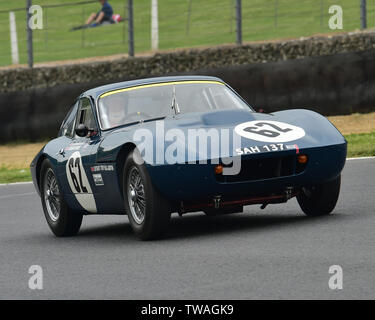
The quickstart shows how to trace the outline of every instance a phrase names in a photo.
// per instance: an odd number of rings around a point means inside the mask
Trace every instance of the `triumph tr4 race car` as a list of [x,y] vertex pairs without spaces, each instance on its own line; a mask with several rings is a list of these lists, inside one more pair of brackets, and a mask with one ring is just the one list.
[[47,223],[56,236],[70,236],[78,233],[84,214],[127,214],[132,228],[138,237],[144,240],[160,237],[166,230],[172,213],[176,212],[181,215],[188,212],[202,211],[209,215],[242,212],[245,205],[260,204],[263,209],[269,204],[283,203],[296,196],[303,213],[309,216],[327,215],[333,211],[339,196],[340,188],[340,175],[346,160],[347,142],[337,129],[324,117],[317,113],[305,109],[280,111],[269,114],[256,112],[232,89],[219,78],[196,76],[181,76],[135,80],[103,86],[86,91],[76,99],[62,124],[58,136],[46,144],[31,163],[31,171],[34,184],[40,196]]

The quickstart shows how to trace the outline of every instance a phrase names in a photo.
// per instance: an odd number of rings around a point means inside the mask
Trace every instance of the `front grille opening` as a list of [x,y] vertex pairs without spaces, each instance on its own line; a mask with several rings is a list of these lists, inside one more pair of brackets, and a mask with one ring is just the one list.
[[289,156],[270,158],[252,159],[245,159],[241,161],[241,170],[239,174],[235,175],[230,175],[226,176],[220,175],[216,175],[216,179],[220,182],[236,182],[245,181],[262,180],[275,178],[289,176],[300,173],[306,168],[306,164],[299,164],[295,155]]

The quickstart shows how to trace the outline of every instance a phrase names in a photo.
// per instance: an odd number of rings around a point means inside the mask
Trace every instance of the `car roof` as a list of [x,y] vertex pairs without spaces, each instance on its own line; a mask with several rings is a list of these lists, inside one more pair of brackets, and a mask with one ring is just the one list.
[[90,96],[95,99],[104,93],[115,90],[136,86],[148,84],[161,83],[177,81],[205,81],[203,80],[212,81],[217,81],[222,82],[224,81],[216,77],[206,76],[170,76],[166,77],[158,77],[141,79],[121,82],[106,85],[90,89],[83,93],[81,96]]

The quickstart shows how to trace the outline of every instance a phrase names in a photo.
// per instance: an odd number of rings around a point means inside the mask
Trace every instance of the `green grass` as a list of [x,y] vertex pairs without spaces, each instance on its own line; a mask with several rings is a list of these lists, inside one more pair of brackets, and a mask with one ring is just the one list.
[[348,143],[348,157],[358,157],[371,156],[375,156],[375,132],[371,132],[373,133],[353,134],[344,136],[347,139]]
[[[345,137],[348,142],[348,152],[347,157],[354,157],[375,156],[375,132],[370,133],[346,135]],[[31,180],[31,177],[29,168],[19,169],[8,169],[3,166],[0,170],[0,183],[7,183],[29,181]]]
[[[359,28],[360,24],[359,0],[246,0],[242,2],[243,41],[254,41],[307,36],[319,33],[330,33],[335,32],[328,28],[329,15],[328,10],[331,5],[337,4],[342,6],[344,13],[344,30],[338,31],[351,31]],[[40,62],[127,53],[127,27],[125,23],[98,28],[87,29],[83,31],[69,32],[70,27],[82,24],[90,13],[98,11],[99,7],[98,3],[84,5],[60,7],[56,8],[44,8],[44,30],[34,30],[34,58],[36,62]],[[216,45],[227,43],[234,43],[236,38],[234,15],[235,17],[234,0],[192,0],[192,10],[189,30],[187,30],[188,13],[188,0],[159,0],[159,30],[160,49],[171,49],[188,47]],[[136,53],[150,51],[150,0],[136,0],[134,4],[134,11],[135,47]],[[9,28],[9,13],[0,13],[0,65],[7,65],[11,63]],[[27,63],[25,21],[25,11],[16,11],[16,19],[21,63]],[[0,1],[0,11],[25,7],[25,0]],[[375,27],[375,1],[368,1],[368,27]],[[109,0],[115,11],[123,16],[125,11],[125,0]],[[63,3],[70,3],[78,0],[40,0],[33,2],[42,6]],[[278,3],[276,20],[276,11],[275,3]]]
[[31,180],[31,176],[29,168],[21,169],[8,169],[4,167],[0,169],[0,183],[9,183],[18,182],[29,181]]

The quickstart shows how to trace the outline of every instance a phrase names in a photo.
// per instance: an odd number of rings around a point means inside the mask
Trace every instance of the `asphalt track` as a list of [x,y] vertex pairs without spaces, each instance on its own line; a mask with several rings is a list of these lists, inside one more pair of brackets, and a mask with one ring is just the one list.
[[[190,214],[182,218],[174,216],[166,239],[152,242],[140,242],[133,236],[126,217],[120,216],[93,216],[85,218],[79,235],[71,238],[56,238],[51,234],[43,216],[40,201],[31,184],[0,186],[0,299],[109,299],[287,299],[353,299],[375,298],[375,158],[347,161],[343,174],[341,195],[334,214],[328,217],[308,218],[302,214],[295,199],[283,205],[272,205],[261,211],[258,206],[246,206],[245,213],[218,217],[207,217],[202,214]],[[29,290],[28,285],[29,276],[28,270],[31,265],[40,265],[43,269],[43,290]],[[330,265],[340,265],[343,269],[343,290],[331,290],[327,284],[330,276],[328,272]]]

